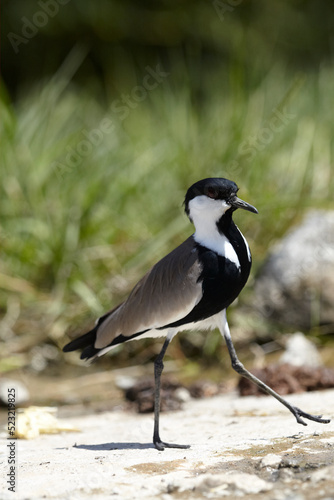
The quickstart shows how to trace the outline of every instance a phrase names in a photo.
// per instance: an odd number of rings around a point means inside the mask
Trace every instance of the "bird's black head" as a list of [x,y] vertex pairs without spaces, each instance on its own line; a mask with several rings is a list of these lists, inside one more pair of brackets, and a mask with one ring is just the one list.
[[238,187],[235,182],[229,180],[224,178],[206,178],[195,183],[187,191],[184,202],[187,215],[191,218],[189,203],[195,198],[202,197],[213,200],[224,202],[232,211],[238,208],[241,208],[257,214],[256,208],[240,199],[237,197]]

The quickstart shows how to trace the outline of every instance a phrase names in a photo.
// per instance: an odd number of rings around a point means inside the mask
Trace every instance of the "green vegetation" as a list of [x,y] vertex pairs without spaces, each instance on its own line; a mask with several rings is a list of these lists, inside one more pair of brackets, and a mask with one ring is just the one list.
[[[236,43],[243,27],[232,18],[232,26],[238,26],[233,44],[236,57],[223,66],[204,68],[200,59],[193,58],[191,69],[188,59],[174,53],[166,66],[157,58],[142,65],[121,57],[124,80],[110,91],[105,80],[106,93],[100,93],[101,83],[93,75],[86,86],[80,85],[75,77],[87,55],[87,47],[77,43],[54,75],[20,90],[14,102],[3,84],[1,92],[1,191],[0,202],[1,224],[0,304],[3,314],[1,344],[3,367],[13,366],[9,360],[20,364],[20,354],[37,345],[48,344],[63,345],[65,333],[78,333],[89,327],[95,317],[121,300],[150,265],[186,238],[192,230],[181,205],[186,189],[198,179],[210,176],[222,176],[235,180],[240,188],[240,196],[258,208],[259,216],[237,212],[236,220],[251,245],[255,271],[264,260],[272,243],[300,218],[309,207],[330,207],[334,190],[333,149],[334,69],[328,61],[315,68],[295,69],[280,57],[273,63],[261,53],[254,56],[252,71],[246,71],[242,52],[247,43]],[[214,334],[210,334],[206,349],[209,354],[215,351],[216,342]],[[254,44],[256,30],[250,35]],[[215,30],[218,26],[219,18],[215,18]],[[161,76],[151,76],[154,70]]]

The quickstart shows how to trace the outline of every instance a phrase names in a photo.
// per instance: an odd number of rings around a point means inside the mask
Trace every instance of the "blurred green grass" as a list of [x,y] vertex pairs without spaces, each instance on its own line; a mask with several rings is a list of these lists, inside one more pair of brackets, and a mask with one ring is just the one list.
[[[2,86],[1,91],[1,191],[0,202],[1,224],[0,305],[2,313],[1,350],[3,359],[25,352],[36,345],[46,343],[63,346],[66,332],[72,334],[82,332],[91,325],[96,316],[123,299],[143,273],[155,262],[191,234],[193,229],[183,212],[182,202],[186,189],[198,179],[211,176],[228,177],[239,183],[240,197],[258,207],[259,216],[238,212],[234,218],[251,245],[256,273],[272,244],[311,207],[332,207],[334,187],[333,148],[334,69],[324,63],[318,72],[296,73],[277,62],[260,81],[241,82],[237,66],[231,66],[229,73],[217,71],[203,77],[201,98],[195,98],[186,79],[175,88],[173,71],[129,111],[125,119],[113,111],[113,104],[121,95],[98,99],[90,91],[76,85],[72,80],[73,60],[80,61],[80,46],[76,49],[54,77],[37,85],[13,104]],[[66,162],[66,154],[83,149],[80,143],[107,119],[111,126],[97,145],[92,144],[73,166]],[[291,117],[274,133],[269,126],[277,109]],[[123,92],[130,95],[135,85],[141,85],[146,69],[132,73],[132,85]],[[211,333],[205,342],[207,354],[215,353],[217,341]],[[177,76],[187,73],[180,61]]]

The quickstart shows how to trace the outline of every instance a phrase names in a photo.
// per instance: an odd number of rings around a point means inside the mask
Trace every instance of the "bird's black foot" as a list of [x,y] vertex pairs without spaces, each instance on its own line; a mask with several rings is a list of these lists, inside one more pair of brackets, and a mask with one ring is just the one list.
[[308,424],[302,419],[302,417],[306,419],[320,423],[324,423],[325,424],[330,423],[330,419],[321,419],[322,415],[312,415],[304,412],[298,408],[293,406],[292,408],[292,412],[296,418],[297,422],[305,426]]
[[184,445],[169,443],[164,442],[159,439],[155,440],[154,439],[154,444],[157,450],[162,451],[166,448],[172,448],[185,449],[189,449],[190,447],[190,445]]

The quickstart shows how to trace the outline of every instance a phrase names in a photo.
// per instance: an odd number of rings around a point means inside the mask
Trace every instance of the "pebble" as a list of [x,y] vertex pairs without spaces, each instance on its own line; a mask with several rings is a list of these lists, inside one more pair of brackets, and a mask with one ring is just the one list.
[[192,399],[190,393],[186,388],[180,387],[176,389],[174,395],[177,400],[183,403],[187,402]]
[[305,335],[301,332],[295,332],[287,341],[286,345],[286,349],[279,361],[281,363],[286,363],[295,366],[306,366],[317,367],[322,366],[322,360],[320,355],[314,343],[307,339]]
[[28,390],[23,383],[16,380],[6,379],[2,379],[0,382],[0,406],[7,407],[8,403],[8,390],[14,388],[15,390],[15,406],[21,405],[29,401],[30,395]]
[[269,467],[277,470],[282,462],[282,457],[276,454],[269,454],[264,457],[263,458],[260,463],[260,468],[262,468]]

